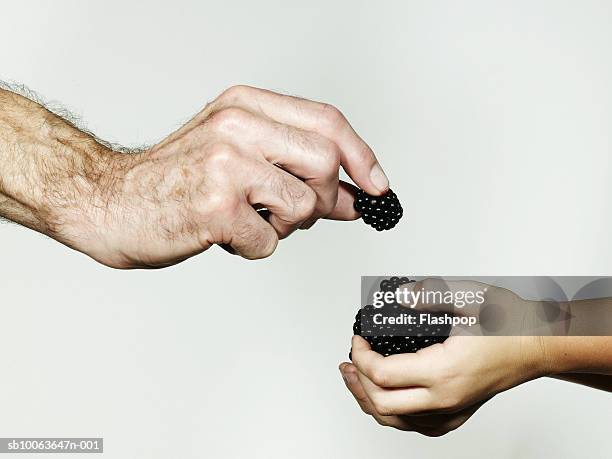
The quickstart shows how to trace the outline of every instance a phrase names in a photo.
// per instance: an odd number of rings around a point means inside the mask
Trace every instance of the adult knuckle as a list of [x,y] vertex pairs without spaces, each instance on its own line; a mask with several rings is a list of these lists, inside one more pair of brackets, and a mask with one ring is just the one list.
[[211,147],[207,156],[207,164],[209,168],[227,171],[227,168],[233,164],[238,157],[238,152],[231,146],[224,144],[216,144]]
[[210,115],[206,121],[206,125],[214,131],[221,133],[234,133],[248,121],[250,115],[245,110],[235,107],[227,107],[219,110]]
[[370,146],[364,143],[361,147],[359,151],[358,157],[359,157],[362,162],[363,160],[364,166],[369,164],[369,166],[373,165],[376,161],[375,155],[373,151]]
[[341,161],[341,154],[340,149],[336,143],[328,140],[326,146],[326,153],[327,151],[326,159],[327,165],[334,173],[338,171]]
[[239,101],[248,96],[251,92],[253,88],[246,85],[239,84],[231,86],[223,91],[219,97],[220,100],[231,103]]
[[308,219],[314,212],[316,206],[317,198],[316,194],[313,190],[307,187],[303,191],[301,196],[295,198],[293,209],[293,216],[296,221],[302,221]]
[[291,218],[296,221],[300,221],[306,219],[313,213],[317,198],[313,190],[306,185],[300,182],[287,181],[283,181],[281,187],[281,196],[290,208]]
[[212,192],[206,195],[202,202],[203,209],[206,216],[221,216],[234,215],[239,208],[240,204],[238,197],[230,193],[223,193],[219,191],[217,192]]
[[330,104],[323,104],[321,112],[321,119],[324,124],[328,127],[336,128],[340,125],[345,122],[345,118],[341,111],[336,107]]
[[319,149],[318,162],[320,170],[320,175],[325,177],[337,175],[340,165],[340,151],[338,146],[333,141],[326,139],[319,139],[320,145]]

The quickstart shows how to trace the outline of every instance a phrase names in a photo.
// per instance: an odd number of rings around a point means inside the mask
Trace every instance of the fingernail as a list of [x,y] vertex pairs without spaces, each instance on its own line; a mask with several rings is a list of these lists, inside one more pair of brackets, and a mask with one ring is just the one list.
[[381,166],[377,163],[371,170],[370,174],[370,178],[373,183],[378,189],[381,193],[386,191],[389,187],[389,181],[383,170]]

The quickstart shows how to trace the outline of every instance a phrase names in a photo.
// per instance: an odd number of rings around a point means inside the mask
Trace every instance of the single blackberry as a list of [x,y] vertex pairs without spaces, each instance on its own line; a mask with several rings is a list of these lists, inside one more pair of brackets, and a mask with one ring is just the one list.
[[379,231],[392,229],[399,221],[404,213],[396,194],[392,190],[388,190],[383,196],[371,196],[361,189],[357,191],[354,206],[355,210],[360,213],[364,222]]
[[[386,303],[382,308],[376,308],[372,305],[368,305],[362,308],[357,312],[353,326],[353,334],[362,336],[370,345],[373,350],[384,356],[405,353],[412,353],[434,344],[444,342],[450,334],[452,326],[444,323],[436,324],[420,323],[420,314],[427,314],[431,317],[441,318],[453,315],[445,312],[426,312],[408,308],[396,303]],[[374,323],[374,314],[380,314],[385,317],[413,316],[415,323],[396,325]],[[394,291],[401,285],[415,281],[403,277],[394,277],[383,280],[380,284],[380,291]],[[348,359],[352,359],[351,352]]]

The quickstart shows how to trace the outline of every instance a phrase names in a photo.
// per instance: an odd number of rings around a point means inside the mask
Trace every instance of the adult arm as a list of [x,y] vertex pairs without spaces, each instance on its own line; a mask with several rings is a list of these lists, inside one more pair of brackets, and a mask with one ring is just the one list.
[[[271,255],[279,241],[299,227],[308,228],[319,218],[350,220],[359,218],[352,207],[354,187],[338,180],[339,168],[343,167],[356,184],[373,195],[387,191],[388,181],[373,152],[355,132],[342,114],[332,106],[244,86],[235,86],[224,92],[189,122],[155,146],[133,154],[118,153],[35,102],[10,91],[0,89],[0,215],[49,236],[107,265],[118,268],[161,267],[174,264],[208,249],[212,244],[227,244],[245,258],[254,259]],[[254,209],[264,207],[271,211],[268,219],[262,218]]]

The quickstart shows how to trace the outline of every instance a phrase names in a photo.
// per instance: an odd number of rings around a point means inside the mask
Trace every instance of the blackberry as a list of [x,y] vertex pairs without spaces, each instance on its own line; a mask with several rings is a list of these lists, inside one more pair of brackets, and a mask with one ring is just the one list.
[[[448,324],[430,325],[426,323],[421,324],[419,319],[421,314],[426,312],[408,308],[396,303],[390,304],[386,303],[382,308],[376,308],[372,305],[368,305],[357,312],[353,326],[353,334],[362,336],[370,345],[373,350],[384,356],[405,353],[413,353],[419,350],[437,343],[442,343],[447,339],[451,331],[452,326]],[[415,325],[404,324],[400,325],[380,324],[374,323],[373,316],[380,313],[384,317],[398,317],[402,315],[415,316]],[[393,277],[380,282],[380,291],[395,291],[399,286],[413,281],[405,277]],[[428,312],[430,317],[452,316],[452,314],[441,312]],[[351,352],[348,359],[352,359]]]
[[354,206],[355,210],[360,213],[364,222],[379,231],[392,229],[399,221],[403,214],[403,209],[395,193],[389,189],[383,196],[371,196],[361,189],[357,191]]
[[401,285],[416,282],[413,280],[411,280],[407,277],[399,277],[395,276],[388,279],[382,280],[379,286],[381,291],[385,292],[388,291],[396,291]]

